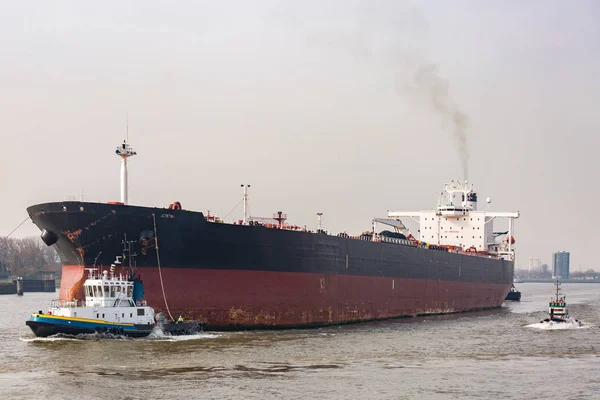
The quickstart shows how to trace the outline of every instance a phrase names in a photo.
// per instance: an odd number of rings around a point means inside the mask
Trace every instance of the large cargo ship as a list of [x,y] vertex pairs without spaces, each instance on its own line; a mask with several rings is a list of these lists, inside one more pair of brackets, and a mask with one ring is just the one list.
[[[500,307],[512,285],[514,268],[512,225],[519,212],[497,213],[477,210],[477,194],[467,182],[452,182],[444,186],[437,209],[417,212],[388,212],[386,218],[373,218],[368,231],[355,236],[345,233],[331,234],[322,229],[319,215],[317,228],[313,230],[287,223],[287,216],[279,211],[271,218],[254,218],[247,215],[247,185],[243,185],[244,218],[230,223],[204,212],[184,210],[177,201],[165,209],[127,205],[127,158],[136,154],[125,141],[116,151],[121,158],[121,202],[97,203],[70,200],[34,205],[27,209],[32,221],[41,229],[44,243],[55,247],[63,264],[59,299],[69,301],[84,298],[85,267],[109,266],[125,247],[126,266],[135,268],[135,275],[141,280],[148,305],[167,314],[204,322],[206,329],[220,330],[266,328],[309,327],[421,315],[460,312]],[[410,218],[420,223],[415,238],[402,222],[401,218]],[[508,232],[493,232],[493,220],[508,218]]]

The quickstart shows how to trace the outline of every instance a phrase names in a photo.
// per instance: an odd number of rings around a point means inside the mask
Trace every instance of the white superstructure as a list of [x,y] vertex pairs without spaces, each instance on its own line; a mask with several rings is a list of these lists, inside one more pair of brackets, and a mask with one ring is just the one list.
[[[467,182],[453,182],[446,184],[441,193],[437,209],[416,212],[388,211],[388,218],[394,219],[403,218],[411,218],[418,222],[420,226],[419,240],[428,244],[447,246],[460,251],[468,251],[482,253],[487,253],[509,259],[514,261],[513,236],[513,220],[519,217],[519,212],[500,212],[478,211],[477,206],[477,194]],[[508,232],[495,233],[493,229],[493,221],[498,218],[508,218]],[[492,201],[488,198],[488,204]],[[503,238],[499,242],[497,238]]]
[[57,316],[79,318],[117,323],[127,323],[148,325],[154,323],[154,310],[143,301],[137,305],[134,301],[133,296],[134,282],[121,274],[114,273],[114,263],[110,273],[105,270],[100,273],[97,268],[86,268],[90,273],[84,284],[85,302],[80,302],[76,300],[70,301],[54,300],[51,305],[48,314]]

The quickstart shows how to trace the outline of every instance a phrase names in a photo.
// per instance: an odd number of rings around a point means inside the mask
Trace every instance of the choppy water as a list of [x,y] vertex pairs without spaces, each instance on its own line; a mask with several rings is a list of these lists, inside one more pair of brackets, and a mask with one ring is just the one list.
[[21,297],[14,295],[0,296],[0,392],[4,399],[156,399],[225,398],[380,399],[600,399],[600,284],[562,284],[562,292],[567,294],[571,315],[584,321],[587,327],[576,329],[541,329],[536,325],[544,315],[554,287],[548,283],[516,284],[522,295],[521,303],[506,303],[500,310],[436,317],[428,317],[307,330],[219,333],[210,333],[187,337],[157,337],[146,339],[107,339],[91,336],[84,340],[64,339],[35,339],[25,322],[31,312],[46,308],[57,294],[27,293]]

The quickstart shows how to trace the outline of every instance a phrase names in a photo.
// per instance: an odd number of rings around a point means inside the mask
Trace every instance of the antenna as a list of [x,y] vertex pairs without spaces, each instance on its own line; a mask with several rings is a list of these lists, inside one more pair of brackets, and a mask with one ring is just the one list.
[[128,125],[128,111],[126,114],[126,138],[127,142],[129,142]]

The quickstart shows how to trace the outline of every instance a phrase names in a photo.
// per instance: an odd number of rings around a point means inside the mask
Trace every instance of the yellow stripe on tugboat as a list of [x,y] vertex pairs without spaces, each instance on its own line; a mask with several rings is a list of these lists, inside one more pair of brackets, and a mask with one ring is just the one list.
[[133,328],[134,324],[130,323],[107,322],[102,320],[71,317],[58,316],[50,314],[43,314],[35,313],[30,316],[37,317],[53,319],[69,321],[84,322],[100,324],[111,325],[128,326]]

